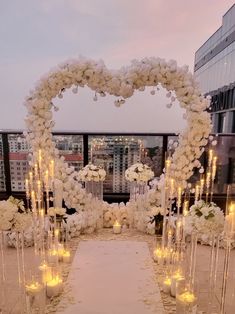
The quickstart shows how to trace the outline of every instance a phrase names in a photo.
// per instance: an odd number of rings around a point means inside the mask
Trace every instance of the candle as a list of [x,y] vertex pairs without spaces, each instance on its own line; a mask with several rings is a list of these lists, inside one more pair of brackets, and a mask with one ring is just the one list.
[[183,216],[187,216],[188,212],[189,205],[189,201],[185,200],[183,206]]
[[120,234],[121,232],[121,226],[117,220],[113,226],[113,233],[116,234]]
[[46,291],[47,297],[51,298],[57,296],[61,293],[62,289],[62,279],[58,276],[56,276],[46,283]]
[[195,202],[197,202],[199,197],[200,187],[199,185],[196,185],[195,190]]
[[164,279],[163,284],[163,292],[169,294],[171,290],[171,279],[168,277]]
[[170,182],[170,199],[173,199],[174,191],[174,179],[171,179]]
[[232,202],[229,208],[229,212],[227,216],[226,214],[225,221],[225,234],[229,237],[233,237],[233,235],[235,231],[235,204],[233,203]]
[[64,250],[63,255],[63,262],[65,263],[69,263],[71,258],[71,255],[69,250]]
[[39,267],[40,272],[41,270],[42,276],[42,281],[44,285],[49,281],[52,279],[52,274],[51,267],[48,266],[46,262],[43,262]]
[[62,243],[58,243],[58,247],[57,248],[59,261],[63,260],[64,249],[64,245]]
[[36,207],[36,206],[35,191],[32,191],[31,194],[31,203],[33,211],[35,211]]
[[165,164],[166,174],[170,173],[169,172],[170,167],[171,163],[171,160],[170,159],[166,159]]
[[181,202],[182,192],[182,188],[180,187],[178,187],[178,199],[177,203],[178,211],[179,213],[179,209],[181,206]]
[[172,232],[170,229],[168,232],[168,247],[171,248],[172,242]]
[[59,238],[58,240],[59,234],[59,229],[55,229],[54,234],[54,241],[56,246],[58,246]]
[[206,177],[206,184],[208,190],[210,187],[211,173],[212,172],[207,172]]
[[211,165],[213,157],[213,151],[211,148],[209,151],[208,165],[209,169],[211,166]]
[[165,255],[164,249],[158,248],[156,248],[153,253],[153,257],[154,261],[158,263],[158,264],[162,264],[164,263],[164,259]]
[[195,294],[191,292],[186,290],[186,291],[181,294],[177,295],[177,301],[181,302],[182,304],[187,306],[190,305],[191,305],[196,302],[196,298]]
[[176,286],[178,281],[183,280],[184,280],[184,278],[181,272],[179,270],[175,272],[171,278],[171,296],[175,297],[176,295]]
[[35,163],[34,168],[34,173],[36,180],[38,177],[38,167],[37,163]]
[[217,165],[216,166],[217,162],[217,156],[216,156],[214,157],[213,157],[212,172],[212,181],[214,181],[216,173],[216,169]]
[[204,179],[201,179],[200,182],[200,200],[202,197],[204,186],[204,182],[205,184]]
[[29,173],[29,177],[30,189],[32,192],[33,188],[33,172],[31,171]]
[[25,290],[26,288],[26,293],[31,296],[35,296],[41,292],[43,288],[42,285],[41,285],[36,281],[33,282],[28,285],[26,285]]
[[177,222],[176,223],[176,241],[178,244],[181,240],[182,236],[182,230],[183,224],[181,218],[178,218]]

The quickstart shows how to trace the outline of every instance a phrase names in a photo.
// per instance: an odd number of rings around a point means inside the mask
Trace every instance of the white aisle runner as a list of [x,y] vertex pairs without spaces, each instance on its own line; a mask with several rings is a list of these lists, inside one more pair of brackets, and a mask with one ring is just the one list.
[[75,300],[75,304],[71,304],[62,312],[65,314],[143,314],[164,313],[159,289],[154,281],[154,274],[151,263],[151,259],[146,242],[126,241],[104,241],[91,240],[80,242],[79,247],[75,255],[71,270],[68,279],[72,289],[72,295]]

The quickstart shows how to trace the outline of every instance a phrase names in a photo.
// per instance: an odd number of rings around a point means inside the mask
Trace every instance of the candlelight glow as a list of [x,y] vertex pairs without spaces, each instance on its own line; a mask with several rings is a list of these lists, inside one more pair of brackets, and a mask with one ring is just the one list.
[[63,257],[70,257],[71,253],[70,255],[70,251],[66,250],[64,250],[63,255]]
[[184,303],[191,303],[195,302],[196,298],[194,294],[193,293],[189,291],[186,291],[180,295],[177,296],[178,300],[179,300]]
[[229,209],[229,213],[235,213],[235,203],[231,203]]
[[171,284],[171,280],[168,276],[164,281],[163,283],[168,286],[172,285]]
[[54,287],[62,283],[62,279],[58,276],[55,277],[51,279],[51,280],[47,282],[47,286],[52,287]]
[[119,222],[117,221],[115,221],[114,226],[121,226]]

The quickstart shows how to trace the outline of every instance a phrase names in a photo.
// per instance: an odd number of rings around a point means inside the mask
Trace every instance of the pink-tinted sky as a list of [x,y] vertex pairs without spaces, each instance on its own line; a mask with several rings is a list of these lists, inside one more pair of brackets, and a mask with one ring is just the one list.
[[[176,59],[180,65],[187,64],[193,69],[194,53],[207,38],[221,26],[223,14],[233,5],[234,1],[224,0],[98,0],[42,0],[38,1],[24,0],[0,1],[0,34],[1,38],[0,65],[1,89],[0,128],[24,128],[25,109],[22,105],[23,100],[38,78],[59,62],[79,54],[96,59],[102,58],[109,67],[116,68],[122,65],[128,64],[131,59],[149,56],[159,56],[168,59]],[[90,91],[84,90],[75,96],[68,94],[61,103],[61,111],[56,115],[57,129],[104,131],[141,131],[152,132],[175,131],[182,127],[182,113],[178,106],[169,110],[165,108],[166,100],[162,94],[150,98],[149,93],[137,94],[120,109],[114,107],[110,98],[94,103]]]

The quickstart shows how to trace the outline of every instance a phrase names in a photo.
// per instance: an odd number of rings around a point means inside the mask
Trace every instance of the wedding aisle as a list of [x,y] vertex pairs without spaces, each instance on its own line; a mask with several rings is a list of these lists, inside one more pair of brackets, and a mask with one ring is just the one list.
[[[63,311],[64,314],[72,314],[76,313],[89,314],[147,314],[158,313],[160,314],[164,312],[159,289],[157,285],[154,281],[154,274],[147,242],[127,241],[121,241],[115,240],[111,241],[89,240],[87,241],[81,241],[75,255],[68,279],[68,283],[70,286],[70,293],[73,300]],[[62,297],[61,303],[64,302]]]

